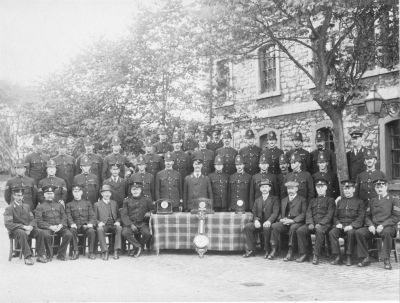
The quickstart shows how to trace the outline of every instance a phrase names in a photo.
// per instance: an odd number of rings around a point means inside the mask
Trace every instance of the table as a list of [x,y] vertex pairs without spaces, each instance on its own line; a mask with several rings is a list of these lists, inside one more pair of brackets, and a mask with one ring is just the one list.
[[[193,239],[198,232],[199,217],[195,214],[187,213],[174,213],[172,214],[152,214],[150,221],[150,227],[153,237],[153,247],[158,254],[160,249],[194,249]],[[245,224],[249,222],[252,218],[252,213],[236,214],[233,212],[218,212],[216,213],[207,215],[205,223],[205,233],[209,239],[209,243],[208,250],[223,251],[239,251],[245,249],[245,242],[244,235],[242,231]]]

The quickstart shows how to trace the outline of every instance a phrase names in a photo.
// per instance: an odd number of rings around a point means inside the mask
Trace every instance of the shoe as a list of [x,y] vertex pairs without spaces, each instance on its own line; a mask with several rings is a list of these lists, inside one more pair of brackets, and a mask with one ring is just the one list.
[[272,250],[267,257],[268,260],[273,260],[275,257],[276,252],[276,248],[274,247],[273,246]]
[[114,252],[113,259],[115,260],[119,259],[119,251],[117,248]]
[[286,256],[283,260],[283,261],[288,262],[288,261],[292,261],[294,260],[292,252],[292,250],[290,247]]
[[329,263],[332,265],[338,265],[342,264],[342,261],[340,255],[337,255],[335,259]]
[[34,265],[34,261],[33,260],[30,256],[26,258],[25,257],[24,261],[26,265]]
[[136,248],[133,254],[133,257],[138,258],[140,255],[142,251],[142,249],[140,246]]
[[56,259],[57,257],[57,260],[63,261],[67,261],[66,257],[62,255],[57,255]]
[[106,261],[109,259],[109,255],[108,251],[104,252],[102,254],[102,258],[105,262]]
[[346,256],[346,260],[345,265],[347,266],[351,266],[352,264],[351,256],[347,255],[349,256]]
[[36,261],[39,263],[47,263],[48,261],[45,256],[40,256],[38,257],[37,257]]
[[297,259],[296,260],[297,263],[302,263],[306,261],[307,259],[308,261],[308,256],[307,254],[303,254]]
[[255,252],[252,250],[246,250],[245,255],[244,253],[243,258],[247,258],[255,256]]
[[17,251],[13,253],[12,258],[18,258],[20,255],[20,251]]
[[319,264],[319,257],[315,255],[313,257],[312,264],[317,265]]
[[89,253],[89,254],[88,258],[92,260],[96,259],[96,254],[92,253]]
[[364,258],[361,262],[358,263],[359,268],[360,267],[364,267],[370,265],[370,261],[369,257]]
[[267,252],[265,252],[265,254],[263,258],[266,259],[268,259],[269,253]]
[[384,269],[389,270],[393,269],[392,268],[390,261],[390,259],[384,259]]
[[71,255],[70,260],[75,260],[79,258],[79,252],[75,251],[74,251],[72,257]]

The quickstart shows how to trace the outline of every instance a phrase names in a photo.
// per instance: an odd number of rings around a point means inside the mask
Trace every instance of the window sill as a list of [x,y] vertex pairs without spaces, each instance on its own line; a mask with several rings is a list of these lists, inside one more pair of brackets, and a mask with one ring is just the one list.
[[263,99],[267,98],[272,97],[280,96],[281,95],[281,91],[279,90],[276,91],[263,93],[258,95],[256,98],[257,101]]

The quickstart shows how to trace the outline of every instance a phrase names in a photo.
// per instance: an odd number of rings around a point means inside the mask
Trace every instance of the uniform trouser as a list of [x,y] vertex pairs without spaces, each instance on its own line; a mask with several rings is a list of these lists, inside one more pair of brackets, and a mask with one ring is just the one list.
[[94,251],[95,242],[96,238],[96,233],[94,229],[95,228],[85,228],[81,225],[78,229],[72,228],[70,230],[73,236],[72,240],[73,248],[74,251],[78,251],[78,234],[84,234],[88,239],[88,245],[89,253],[93,253]]
[[262,232],[263,236],[264,248],[266,252],[270,252],[271,227],[266,228],[268,227],[255,228],[254,223],[250,222],[244,226],[243,232],[245,233],[246,245],[247,250],[255,250],[256,246],[256,240],[255,235]]
[[280,238],[280,234],[285,233],[289,235],[288,247],[293,247],[294,242],[296,239],[296,231],[299,227],[303,225],[305,223],[294,223],[290,225],[285,225],[281,222],[277,222],[272,224],[272,229],[271,240],[270,242],[272,246],[276,246],[278,243]]
[[100,244],[101,252],[103,253],[107,251],[107,246],[105,233],[113,233],[114,235],[114,250],[119,249],[121,249],[121,238],[122,228],[121,226],[113,225],[105,225],[101,227],[97,227],[97,234]]
[[[68,228],[64,227],[63,228],[54,234],[61,236],[62,240],[60,245],[58,249],[58,256],[62,256],[65,257],[66,255],[66,251],[70,242],[72,239],[72,234],[69,230]],[[43,230],[44,232],[44,241],[48,251],[52,250],[51,243],[51,230]],[[52,252],[49,254],[52,255]]]
[[[141,247],[141,246],[146,244],[150,241],[151,237],[151,235],[150,230],[148,225],[144,223],[139,223],[141,224],[134,225],[137,227],[137,231],[135,233],[129,225],[129,227],[127,226],[123,228],[122,233],[123,238],[127,240],[130,243],[136,248]],[[137,239],[136,236],[140,237],[140,240]]]
[[36,242],[36,252],[38,256],[42,256],[45,255],[44,234],[43,230],[35,228],[34,227],[28,236],[25,231],[21,229],[17,229],[11,232],[10,236],[15,239],[16,242],[22,250],[22,254],[23,254],[25,258],[30,257],[32,254],[30,246],[28,242],[29,237],[30,238],[35,238]]
[[[357,253],[358,257],[363,258],[368,257],[368,240],[373,237],[373,234],[369,231],[367,227],[364,227],[357,230],[355,236],[356,234],[357,246]],[[390,258],[390,253],[392,249],[393,238],[396,233],[395,227],[391,226],[389,227],[385,227],[380,234],[376,234],[381,237],[383,242],[382,255],[384,259]]]
[[356,239],[355,238],[355,234],[356,230],[354,229],[350,230],[346,232],[345,233],[343,229],[339,229],[335,227],[334,226],[329,233],[330,244],[331,246],[331,251],[332,255],[340,255],[339,237],[345,238],[346,237],[347,238],[345,242],[345,249],[346,255],[352,255],[353,253],[355,243]]
[[325,235],[331,226],[321,225],[320,227],[316,227],[313,231],[309,231],[307,223],[298,228],[296,232],[298,244],[299,252],[301,254],[307,254],[311,251],[310,247],[311,239],[311,234],[315,232],[315,241],[313,254],[317,256],[320,256],[323,244],[324,245]]

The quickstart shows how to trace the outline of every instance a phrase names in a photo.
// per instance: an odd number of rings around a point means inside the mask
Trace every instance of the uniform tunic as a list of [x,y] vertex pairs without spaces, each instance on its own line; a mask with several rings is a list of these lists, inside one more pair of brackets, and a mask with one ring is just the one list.
[[166,142],[156,142],[153,146],[156,154],[162,154],[162,155],[169,151],[171,152],[173,151],[173,147],[170,143]]
[[210,178],[213,196],[213,205],[214,209],[217,208],[221,208],[222,210],[226,210],[228,206],[228,182],[229,176],[225,173],[221,171],[221,172],[216,171],[208,175],[209,179]]
[[143,196],[148,198],[152,201],[156,200],[155,199],[155,193],[154,176],[150,173],[146,172],[142,173],[138,172],[136,173],[135,173],[130,176],[129,177],[127,181],[128,183],[128,194],[130,194],[131,190],[131,184],[135,182],[141,182],[143,185],[142,190],[142,194]]
[[281,172],[279,164],[279,159],[280,155],[284,154],[283,150],[282,150],[275,146],[274,148],[266,148],[261,151],[261,155],[260,157],[264,155],[266,158],[267,163],[269,164],[268,168],[268,172],[276,175],[280,173]]
[[252,146],[247,146],[240,149],[239,154],[242,156],[244,164],[244,171],[252,176],[256,174],[260,171],[259,166],[259,161],[261,150],[261,148],[255,145],[250,145]]
[[[331,171],[323,172],[318,171],[318,172],[312,175],[314,182],[314,184],[317,179],[323,179],[327,181],[327,189],[326,196],[331,197],[335,199],[340,195],[339,183],[338,181],[337,174]],[[317,192],[316,195],[317,197]]]
[[88,174],[80,174],[74,177],[74,184],[80,185],[82,188],[83,194],[81,199],[88,200],[93,204],[97,202],[99,197],[99,183],[96,175],[90,173]]
[[111,175],[110,169],[112,164],[119,164],[119,166],[120,170],[119,175],[121,178],[125,178],[125,166],[130,167],[134,166],[129,162],[129,161],[126,156],[123,155],[119,153],[115,154],[116,153],[111,153],[104,158],[102,166],[102,180],[108,179]]
[[238,209],[237,202],[238,200],[242,200],[244,202],[243,206],[244,210],[249,211],[250,209],[250,198],[251,176],[244,172],[242,173],[236,173],[232,174],[229,178],[229,184],[228,199],[230,202],[230,208],[234,210]]
[[38,187],[38,201],[41,203],[45,200],[44,195],[42,189],[45,186],[51,185],[55,187],[54,194],[54,201],[58,202],[59,200],[63,200],[65,203],[67,200],[67,186],[65,180],[61,178],[54,176],[49,176],[39,181]]
[[92,153],[88,154],[84,154],[80,156],[77,160],[77,164],[76,165],[77,169],[77,173],[81,173],[82,171],[80,167],[81,166],[80,164],[82,157],[87,157],[89,161],[91,164],[90,173],[95,174],[99,183],[99,185],[102,181],[102,171],[103,159],[99,155]]
[[287,152],[287,159],[290,159],[292,155],[292,154],[296,152],[301,158],[301,170],[304,171],[310,172],[311,170],[311,158],[310,153],[306,150],[302,148],[297,148],[299,149],[292,149]]
[[18,188],[24,188],[24,193],[23,202],[30,206],[31,212],[36,207],[37,203],[37,189],[36,184],[34,179],[26,176],[17,176],[8,180],[6,183],[4,195],[5,200],[9,205],[12,201],[12,189],[17,187]]
[[311,161],[311,169],[310,174],[314,174],[319,171],[319,167],[317,162],[318,160],[318,155],[322,152],[325,156],[325,160],[326,158],[329,162],[328,166],[328,170],[334,173],[338,172],[337,171],[336,162],[336,158],[335,153],[330,150],[320,150],[316,149],[310,153]]
[[236,172],[235,159],[235,158],[238,153],[234,148],[230,147],[221,147],[216,151],[216,155],[220,155],[222,157],[223,163],[223,171],[229,175],[231,175]]
[[365,205],[365,207],[367,207],[369,202],[372,198],[377,197],[377,195],[373,181],[379,179],[384,179],[385,175],[382,171],[374,169],[375,170],[369,170],[364,171],[357,176],[356,181],[356,189],[355,193],[358,197],[364,201]]
[[32,178],[35,180],[35,184],[37,185],[41,179],[45,178],[47,174],[46,170],[47,166],[47,161],[50,160],[50,156],[41,152],[40,153],[36,152],[27,155],[25,159],[25,163],[29,164],[28,165],[26,173],[27,176]]
[[202,174],[206,176],[210,174],[210,173],[214,171],[214,167],[213,163],[214,159],[214,153],[212,150],[206,149],[201,149],[203,150],[198,150],[193,152],[192,155],[192,162],[194,158],[198,158],[203,160],[203,165],[201,171]]
[[180,150],[181,151],[176,151],[172,152],[174,159],[173,169],[179,172],[181,176],[183,179],[188,175],[189,175],[193,168],[191,161],[191,157],[186,153],[184,151]]
[[364,147],[362,147],[356,154],[353,148],[352,150],[351,150],[346,153],[349,175],[350,180],[355,180],[358,174],[359,174],[365,170],[365,168],[364,155],[366,151]]
[[145,154],[144,156],[146,164],[146,171],[150,173],[155,177],[159,171],[163,170],[164,168],[164,163],[163,159],[160,155],[154,154]]
[[155,200],[162,199],[168,199],[172,200],[173,207],[175,208],[179,207],[179,202],[182,197],[183,191],[182,189],[183,185],[182,179],[179,173],[172,169],[168,170],[166,169],[157,173],[155,180]]
[[182,145],[182,149],[190,155],[192,154],[194,150],[198,147],[198,143],[195,139],[189,138],[190,139],[185,139]]
[[222,140],[220,140],[217,142],[213,141],[209,142],[206,144],[206,148],[214,152],[216,152],[218,149],[223,147],[223,143]]
[[72,185],[76,170],[75,164],[75,160],[72,156],[68,155],[59,155],[53,158],[56,164],[56,176],[65,180],[67,187],[68,190],[71,190]]
[[208,176],[201,175],[197,178],[193,172],[192,174],[186,177],[184,181],[183,198],[183,203],[184,209],[189,209],[189,210],[198,208],[198,206],[194,203],[196,199],[200,198],[204,198],[211,199],[211,206],[212,204],[213,194],[210,180]]

